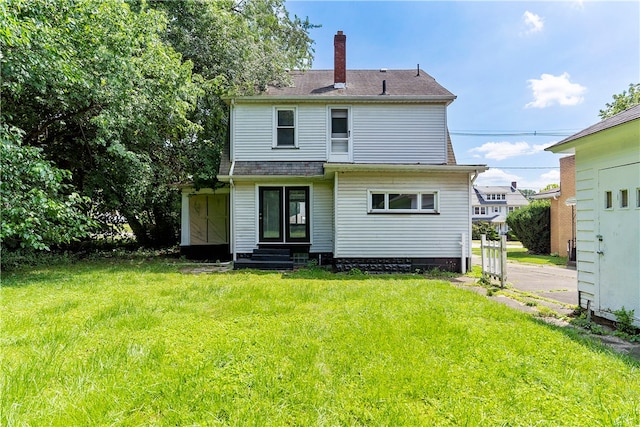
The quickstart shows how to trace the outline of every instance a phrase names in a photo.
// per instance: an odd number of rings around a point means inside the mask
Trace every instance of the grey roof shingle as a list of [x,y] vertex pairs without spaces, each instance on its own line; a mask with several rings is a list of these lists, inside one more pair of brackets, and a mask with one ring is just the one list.
[[415,70],[388,70],[384,71],[376,70],[347,70],[346,89],[334,89],[334,70],[321,70],[293,71],[289,73],[292,80],[292,86],[276,87],[272,86],[259,96],[264,97],[276,96],[280,97],[319,96],[351,97],[366,96],[384,96],[382,92],[382,81],[386,80],[386,94],[390,96],[405,96],[446,98],[451,100],[456,99],[454,95],[438,83],[432,76],[421,70],[419,74]]
[[236,161],[233,172],[233,176],[304,176],[308,177],[315,176],[322,176],[324,173],[323,162],[319,161]]
[[640,104],[639,104],[591,126],[573,135],[568,137],[553,145],[544,149],[548,151],[553,151],[563,145],[576,140],[596,133],[628,122],[634,120],[640,119]]

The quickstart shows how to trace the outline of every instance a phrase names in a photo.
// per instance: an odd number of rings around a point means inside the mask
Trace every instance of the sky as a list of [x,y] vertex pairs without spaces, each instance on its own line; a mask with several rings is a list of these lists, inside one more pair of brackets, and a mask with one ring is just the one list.
[[333,69],[333,35],[341,29],[347,37],[347,69],[415,69],[418,65],[458,98],[447,109],[448,124],[458,164],[487,164],[490,169],[478,177],[475,185],[510,185],[514,180],[520,189],[540,190],[549,184],[559,183],[559,155],[544,151],[546,147],[600,121],[598,112],[613,100],[613,95],[627,90],[630,84],[640,83],[640,1],[537,1],[325,1],[287,0],[286,7],[291,16],[296,15],[322,27],[309,30],[315,52],[312,69]]

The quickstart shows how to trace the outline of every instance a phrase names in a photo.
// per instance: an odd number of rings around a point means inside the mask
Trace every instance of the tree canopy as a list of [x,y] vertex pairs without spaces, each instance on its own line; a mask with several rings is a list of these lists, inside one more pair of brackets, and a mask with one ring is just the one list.
[[629,84],[628,93],[625,89],[622,93],[613,95],[613,102],[607,103],[605,109],[599,111],[599,116],[603,120],[628,109],[636,105],[640,104],[640,82],[635,84]]
[[[76,192],[91,199],[91,210],[99,212],[119,212],[125,216],[141,244],[168,244],[176,241],[179,213],[179,196],[174,184],[189,180],[201,186],[214,184],[220,150],[227,133],[227,112],[223,97],[235,93],[248,93],[284,79],[285,69],[307,65],[312,57],[311,41],[307,34],[310,24],[297,18],[290,19],[281,0],[151,2],[115,0],[9,0],[0,4],[0,36],[2,84],[2,136],[7,140],[9,129],[16,129],[20,136],[18,146],[35,148],[30,154],[50,163],[70,184],[61,187],[60,201]],[[2,177],[10,181],[21,179],[8,173]]]

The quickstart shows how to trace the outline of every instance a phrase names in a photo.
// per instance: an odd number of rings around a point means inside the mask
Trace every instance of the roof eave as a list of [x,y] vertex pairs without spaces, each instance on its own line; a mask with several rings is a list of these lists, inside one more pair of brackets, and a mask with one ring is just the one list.
[[336,102],[391,102],[404,103],[408,102],[419,103],[444,103],[449,106],[457,97],[454,95],[432,95],[428,96],[420,95],[362,95],[358,96],[342,95],[322,96],[324,95],[256,95],[252,96],[227,97],[221,98],[227,103],[243,101],[264,103],[283,102],[325,102],[329,101]]

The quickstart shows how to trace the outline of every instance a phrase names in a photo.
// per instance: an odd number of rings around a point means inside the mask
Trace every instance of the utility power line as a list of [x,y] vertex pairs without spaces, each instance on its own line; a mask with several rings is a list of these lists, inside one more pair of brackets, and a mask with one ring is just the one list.
[[568,130],[564,130],[559,130],[526,131],[501,131],[479,130],[458,130],[450,131],[450,135],[467,136],[541,136],[569,136],[574,134],[579,131]]

